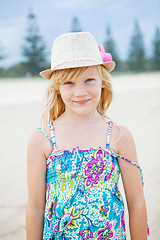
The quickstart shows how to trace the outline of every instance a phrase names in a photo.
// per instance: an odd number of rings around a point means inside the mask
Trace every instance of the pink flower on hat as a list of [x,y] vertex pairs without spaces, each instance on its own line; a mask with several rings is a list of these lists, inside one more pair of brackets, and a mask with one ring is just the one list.
[[107,62],[112,61],[112,55],[110,53],[106,53],[104,48],[102,44],[101,44],[99,45],[98,46],[98,47],[102,55],[103,61],[103,62]]

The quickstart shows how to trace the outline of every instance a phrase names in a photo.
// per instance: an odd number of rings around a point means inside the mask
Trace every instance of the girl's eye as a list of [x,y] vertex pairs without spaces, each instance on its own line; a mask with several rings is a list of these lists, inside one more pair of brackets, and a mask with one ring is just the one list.
[[66,82],[65,85],[72,85],[74,83],[70,81],[68,82]]
[[90,82],[94,80],[92,79],[87,79],[86,82]]

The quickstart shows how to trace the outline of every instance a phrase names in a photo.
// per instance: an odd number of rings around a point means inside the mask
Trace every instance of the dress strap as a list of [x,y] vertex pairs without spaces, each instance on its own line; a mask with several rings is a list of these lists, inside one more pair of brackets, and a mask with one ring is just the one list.
[[113,124],[113,123],[114,122],[110,121],[108,126],[107,135],[106,144],[106,148],[109,149],[110,145],[110,137]]
[[112,149],[111,152],[111,154],[112,156],[117,158],[118,157],[123,160],[139,168],[141,174],[142,180],[142,184],[144,184],[143,177],[143,172],[141,168],[138,164],[135,163],[130,160],[127,159],[122,156],[120,156],[120,155],[115,153],[115,151],[114,153]]
[[55,146],[54,142],[48,135],[44,130],[43,128],[38,128],[36,129],[40,129],[42,132],[48,139],[51,143],[53,147]]
[[48,122],[48,128],[49,126],[51,136],[51,140],[52,140],[55,146],[56,146],[56,143],[54,131],[54,125],[52,121],[50,124]]
[[[121,159],[130,163],[136,167],[138,167],[140,171],[141,175],[142,183],[143,186],[144,184],[143,172],[141,168],[138,164],[137,164],[133,162],[132,161],[127,159],[123,157],[118,154],[114,153],[113,150],[110,150],[110,152],[112,156],[117,158],[118,157]],[[148,218],[147,221],[147,231],[148,237],[150,235],[150,231],[148,223]]]

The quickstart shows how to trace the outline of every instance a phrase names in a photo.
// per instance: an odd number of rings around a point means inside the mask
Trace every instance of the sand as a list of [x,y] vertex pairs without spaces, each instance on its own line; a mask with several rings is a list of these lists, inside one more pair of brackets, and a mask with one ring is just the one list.
[[[33,79],[29,80],[0,81],[0,171],[0,189],[1,193],[0,202],[0,239],[7,240],[19,240],[26,239],[25,230],[25,208],[27,199],[26,154],[28,138],[33,130],[40,125],[40,119],[42,111],[42,101],[44,92],[48,82],[44,80]],[[123,125],[129,128],[135,140],[136,144],[139,162],[143,170],[145,183],[144,188],[148,214],[151,235],[149,239],[154,240],[158,240],[160,235],[160,230],[159,226],[160,220],[160,191],[159,187],[160,181],[159,144],[160,129],[159,125],[160,117],[160,73],[148,73],[132,75],[114,76],[113,80],[114,98],[110,109],[107,114],[118,123]],[[127,231],[128,240],[130,238]]]

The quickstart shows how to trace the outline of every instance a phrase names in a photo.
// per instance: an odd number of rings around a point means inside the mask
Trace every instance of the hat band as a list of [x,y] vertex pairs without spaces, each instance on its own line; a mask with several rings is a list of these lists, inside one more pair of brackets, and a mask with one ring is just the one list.
[[57,64],[52,66],[51,69],[58,69],[69,68],[80,67],[87,66],[96,65],[103,64],[103,63],[102,59],[101,61],[89,60],[73,60],[71,61],[67,61],[60,63],[62,64]]

